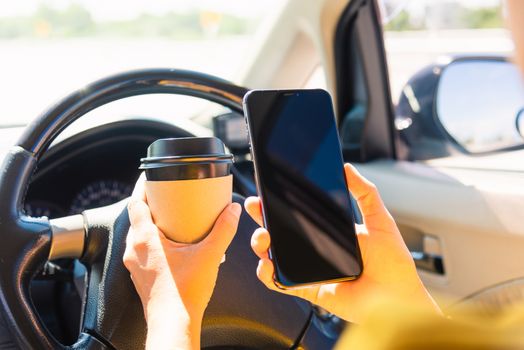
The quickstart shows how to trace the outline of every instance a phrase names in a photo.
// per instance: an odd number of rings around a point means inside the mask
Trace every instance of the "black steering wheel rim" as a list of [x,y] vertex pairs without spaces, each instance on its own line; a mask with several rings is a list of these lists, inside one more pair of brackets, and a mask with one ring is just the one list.
[[[11,333],[22,348],[59,348],[63,346],[57,342],[40,322],[30,299],[29,290],[29,282],[47,260],[52,242],[52,232],[48,218],[34,218],[24,215],[22,208],[26,191],[39,160],[52,142],[67,126],[91,110],[118,99],[145,94],[162,93],[185,95],[203,98],[223,105],[237,112],[242,112],[242,99],[246,89],[209,75],[185,70],[171,69],[148,69],[122,73],[99,80],[65,97],[29,124],[15,146],[13,146],[4,159],[3,171],[0,175],[0,232],[5,240],[0,247],[0,302],[2,314]],[[82,333],[74,348],[88,348],[98,341]]]
[[50,144],[63,129],[88,112],[107,103],[128,97],[141,95],[162,93],[184,95],[198,97],[221,104],[239,113],[243,113],[242,99],[247,90],[222,79],[209,75],[192,71],[176,69],[146,69],[126,72],[108,77],[97,81],[69,95],[54,105],[28,125],[25,131],[16,144],[31,153],[38,159],[40,158]]

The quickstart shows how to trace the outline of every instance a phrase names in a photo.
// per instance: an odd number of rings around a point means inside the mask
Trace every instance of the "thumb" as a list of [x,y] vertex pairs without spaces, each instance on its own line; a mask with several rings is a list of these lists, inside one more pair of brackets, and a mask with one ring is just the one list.
[[227,206],[218,217],[210,233],[201,243],[209,247],[214,252],[222,256],[230,244],[237,230],[238,225],[241,212],[241,206],[237,203],[232,203]]

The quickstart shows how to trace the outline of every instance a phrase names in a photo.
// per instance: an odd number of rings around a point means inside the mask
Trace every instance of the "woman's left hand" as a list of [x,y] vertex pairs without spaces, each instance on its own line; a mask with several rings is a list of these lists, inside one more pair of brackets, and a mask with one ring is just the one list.
[[142,302],[148,326],[147,349],[166,348],[167,344],[172,348],[199,349],[201,320],[213,292],[217,277],[219,266],[223,260],[225,252],[236,232],[242,207],[237,203],[229,204],[217,219],[209,235],[200,242],[193,244],[180,244],[167,239],[154,223],[147,202],[144,187],[144,179],[142,176],[138,181],[128,206],[129,217],[131,225],[127,238],[124,256],[124,264],[130,272],[133,282]]

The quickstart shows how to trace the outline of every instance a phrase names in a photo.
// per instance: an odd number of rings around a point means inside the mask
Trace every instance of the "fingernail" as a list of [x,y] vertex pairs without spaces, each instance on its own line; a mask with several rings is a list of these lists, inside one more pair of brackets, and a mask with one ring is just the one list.
[[253,201],[253,198],[255,197],[249,196],[251,197],[247,197],[244,202],[244,207],[246,208],[249,202]]
[[239,217],[242,209],[240,204],[236,203],[232,203],[230,207],[231,212],[238,217]]
[[353,164],[347,163],[346,163],[349,168],[355,172],[358,172],[358,170]]

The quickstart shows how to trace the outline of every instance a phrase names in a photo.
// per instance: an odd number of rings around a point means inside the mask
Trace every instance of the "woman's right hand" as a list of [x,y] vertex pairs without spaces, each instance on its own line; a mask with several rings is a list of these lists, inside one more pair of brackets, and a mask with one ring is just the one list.
[[[363,272],[359,279],[353,281],[304,287],[293,289],[279,289],[274,282],[274,266],[268,255],[270,244],[270,236],[267,230],[261,227],[254,232],[251,242],[254,252],[260,259],[256,275],[269,289],[286,294],[300,297],[321,307],[347,321],[361,323],[369,312],[370,308],[379,301],[401,301],[419,304],[421,308],[429,308],[440,314],[440,309],[426,290],[418,275],[412,258],[392,217],[385,207],[375,186],[361,175],[353,166],[346,164],[345,169],[348,188],[357,201],[364,220],[364,225],[357,225],[357,235],[362,255],[363,265]],[[259,197],[250,197],[245,200],[245,209],[257,223],[262,226],[261,203]]]

